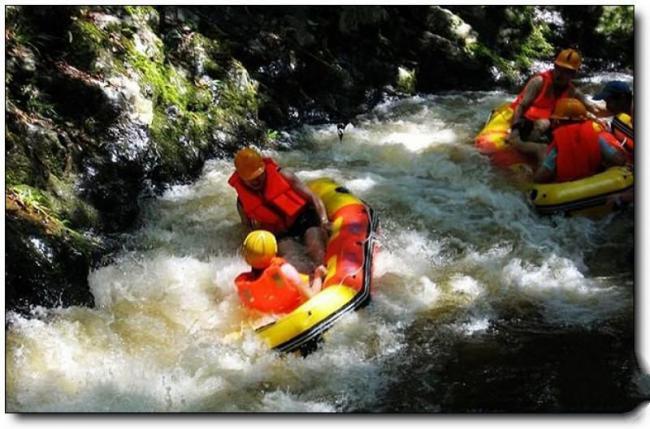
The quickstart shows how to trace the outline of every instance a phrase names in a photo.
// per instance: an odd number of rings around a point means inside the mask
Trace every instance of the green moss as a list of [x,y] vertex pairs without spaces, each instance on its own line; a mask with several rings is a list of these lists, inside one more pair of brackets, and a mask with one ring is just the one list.
[[6,155],[6,166],[5,179],[7,187],[23,183],[29,183],[32,176],[33,178],[31,170],[32,163],[21,148],[21,141],[15,133],[7,129],[5,135],[7,147]]
[[466,47],[466,50],[472,55],[486,62],[495,66],[499,72],[505,76],[506,80],[512,83],[517,80],[517,71],[513,64],[497,54],[492,50],[480,42],[477,42]]
[[129,61],[138,71],[143,79],[143,83],[151,85],[154,95],[154,103],[158,103],[171,104],[179,106],[183,104],[182,102],[183,98],[179,88],[172,84],[170,77],[171,70],[159,64],[154,63],[144,55],[137,52],[131,52],[129,55]]
[[228,78],[221,87],[221,94],[220,108],[228,110],[233,114],[244,117],[252,112],[257,112],[259,107],[258,84],[250,78],[246,69],[237,61],[233,61]]
[[153,6],[144,6],[126,5],[123,10],[136,21],[136,23],[143,25],[153,25],[157,23],[159,18],[158,13]]
[[110,49],[110,42],[108,38],[109,33],[100,29],[91,21],[82,16],[74,17],[70,30],[71,42],[72,46],[71,53],[77,65],[85,69],[93,71],[93,64],[96,58],[103,56],[105,50]]
[[534,25],[531,32],[520,48],[519,53],[516,55],[515,60],[520,67],[526,69],[530,67],[532,63],[531,59],[537,59],[550,57],[554,51],[554,47],[546,40],[546,36],[549,32],[548,26],[545,24]]
[[62,219],[64,223],[68,224],[68,219],[70,225],[76,227],[96,227],[100,222],[99,216],[97,210],[85,201],[76,195],[74,183],[74,176],[68,176],[62,179],[54,175],[49,175],[48,180],[48,185],[49,205],[56,216]]

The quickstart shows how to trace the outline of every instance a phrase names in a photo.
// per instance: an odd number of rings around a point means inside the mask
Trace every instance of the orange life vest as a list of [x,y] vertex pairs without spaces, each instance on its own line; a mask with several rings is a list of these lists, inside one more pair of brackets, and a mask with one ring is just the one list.
[[[570,83],[564,91],[559,96],[555,97],[552,85],[553,83],[553,70],[548,70],[539,74],[543,79],[542,87],[538,95],[525,112],[523,112],[523,116],[530,120],[549,119],[555,107],[557,100],[568,97],[569,95],[569,91],[574,86]],[[514,109],[520,104],[524,96],[525,88],[510,105]]]
[[577,180],[597,173],[601,164],[601,154],[598,139],[599,131],[596,130],[592,121],[588,120],[580,123],[574,123],[560,126],[553,131],[553,142],[549,145],[548,152],[550,152],[553,148],[557,148],[556,171],[555,182],[563,182]]
[[281,271],[281,266],[287,262],[284,258],[276,257],[272,259],[270,265],[260,274],[256,274],[252,272],[241,273],[235,280],[236,285],[241,302],[248,307],[266,313],[286,313],[291,311],[303,303],[305,299],[290,279]]
[[302,197],[280,173],[278,165],[269,158],[264,158],[266,178],[263,192],[259,193],[247,186],[242,180],[237,172],[233,173],[228,182],[237,191],[239,200],[244,212],[249,219],[259,222],[261,228],[277,234],[284,233],[292,226],[296,219],[307,205],[307,200]]

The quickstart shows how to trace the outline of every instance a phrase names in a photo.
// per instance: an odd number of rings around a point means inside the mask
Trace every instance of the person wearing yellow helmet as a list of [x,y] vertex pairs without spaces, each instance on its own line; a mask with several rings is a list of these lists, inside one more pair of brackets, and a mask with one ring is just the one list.
[[303,242],[307,248],[307,252],[315,265],[321,264],[324,258],[326,239],[331,227],[324,204],[321,199],[290,171],[283,169],[272,159],[263,157],[258,151],[252,148],[243,148],[237,152],[234,159],[235,169],[228,182],[237,192],[237,207],[242,223],[252,229],[259,228],[271,231],[279,239],[285,239],[280,242],[280,254],[285,254],[291,243],[289,239],[294,238]]
[[554,62],[554,68],[545,71],[536,75],[529,80],[524,88],[511,105],[513,112],[511,132],[507,140],[515,144],[522,140],[535,141],[546,141],[550,127],[550,117],[558,100],[569,97],[579,99],[592,114],[600,116],[603,111],[596,104],[592,103],[571,83],[582,63],[582,59],[579,53],[573,49],[564,49],[557,56]]
[[545,152],[545,156],[534,176],[534,181],[538,183],[571,181],[590,176],[599,172],[602,167],[625,164],[625,158],[608,144],[602,137],[603,128],[600,124],[587,118],[587,109],[580,100],[573,98],[564,98],[558,101],[550,117],[552,130],[552,141]]
[[288,313],[321,290],[323,279],[327,272],[326,268],[321,264],[315,271],[310,285],[309,276],[300,274],[295,267],[283,258],[277,256],[278,246],[275,236],[270,231],[260,230],[254,230],[247,235],[242,246],[242,252],[246,261],[251,267],[251,271],[239,274],[235,282],[241,302],[247,307],[265,313]]

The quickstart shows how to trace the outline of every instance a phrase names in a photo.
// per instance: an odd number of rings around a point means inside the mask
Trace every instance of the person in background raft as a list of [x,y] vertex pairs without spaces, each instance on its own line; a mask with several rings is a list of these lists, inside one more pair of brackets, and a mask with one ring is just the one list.
[[625,83],[621,81],[611,81],[606,84],[599,93],[594,96],[594,100],[605,100],[608,114],[614,116],[610,126],[610,133],[605,134],[609,143],[625,154],[628,163],[633,164],[634,158],[633,105],[633,97],[629,86]]
[[322,264],[315,270],[313,279],[310,285],[309,276],[300,274],[295,267],[282,258],[277,256],[277,241],[271,232],[263,230],[256,230],[249,233],[244,241],[242,249],[245,260],[253,267],[250,272],[241,273],[235,280],[236,287],[242,304],[249,308],[265,313],[286,313],[291,311],[320,291],[323,279],[327,272],[326,268]]
[[[511,105],[513,112],[512,126],[508,141],[515,144],[522,144],[521,140],[544,142],[545,136],[550,127],[550,117],[558,100],[569,97],[578,99],[586,106],[588,111],[599,117],[605,112],[595,104],[589,102],[585,96],[573,86],[572,81],[581,65],[582,59],[579,53],[573,49],[564,49],[556,56],[554,68],[538,74],[530,79],[524,88]],[[524,146],[521,152],[528,152]]]
[[[297,238],[305,244],[309,255],[315,266],[322,264],[325,254],[326,237],[331,227],[324,204],[320,198],[316,195],[292,173],[282,169],[270,158],[263,158],[254,148],[243,148],[236,153],[234,161],[236,170],[227,182],[238,192],[237,207],[242,223],[251,229],[264,229],[270,231],[278,238]],[[280,255],[287,254],[291,246],[291,240],[285,240],[280,243]]]
[[[606,84],[601,91],[594,96],[594,100],[605,100],[608,113],[615,116],[610,125],[610,132],[604,132],[603,135],[609,144],[625,155],[628,165],[634,165],[634,146],[633,113],[634,112],[632,91],[628,85],[621,81],[611,81]],[[622,193],[612,195],[608,197],[608,204],[615,206],[620,206],[634,202],[634,191],[631,189]]]
[[625,157],[618,151],[606,142],[602,135],[603,127],[598,123],[588,119],[586,107],[578,100],[573,98],[565,98],[558,101],[551,116],[553,132],[553,138],[551,143],[548,147],[544,158],[534,177],[534,181],[538,183],[555,182],[566,182],[588,177],[599,172],[603,166],[625,165]]

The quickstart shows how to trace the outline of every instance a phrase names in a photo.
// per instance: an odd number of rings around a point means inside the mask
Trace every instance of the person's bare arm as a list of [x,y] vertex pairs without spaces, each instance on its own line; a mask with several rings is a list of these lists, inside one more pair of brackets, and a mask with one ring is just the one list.
[[[543,78],[540,76],[535,76],[526,84],[521,102],[516,107],[513,114],[512,125],[516,124],[521,118],[524,112],[528,109],[539,94],[543,86]],[[519,136],[519,130],[515,128],[512,131],[508,139],[510,141],[516,140]]]
[[288,263],[286,263],[281,266],[281,269],[284,275],[291,280],[291,281],[296,287],[302,296],[308,299],[314,296],[320,289],[320,285],[316,291],[309,285],[308,281],[304,281],[294,266]]
[[612,116],[611,112],[610,112],[605,108],[600,107],[599,105],[589,100],[583,92],[574,87],[570,92],[570,95],[582,102],[585,106],[588,112],[592,114],[594,119],[595,118]]
[[327,274],[327,268],[323,265],[319,265],[314,272],[314,277],[311,286],[311,290],[316,294],[322,289],[322,285],[325,278]]
[[251,221],[246,215],[239,199],[237,199],[237,210],[239,214],[240,218],[242,224],[247,227],[252,228],[252,223]]

